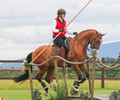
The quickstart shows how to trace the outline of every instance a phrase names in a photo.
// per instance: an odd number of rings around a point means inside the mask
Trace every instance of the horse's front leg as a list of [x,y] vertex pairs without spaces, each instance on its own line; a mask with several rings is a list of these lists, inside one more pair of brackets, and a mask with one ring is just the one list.
[[72,90],[71,93],[73,95],[78,93],[79,89],[78,90],[79,86],[80,82],[81,82],[82,76],[80,72],[80,69],[78,65],[72,65],[72,66],[74,70],[77,74],[78,78],[78,80],[75,80],[73,84],[74,86],[73,92]]
[[79,65],[79,66],[81,70],[82,71],[87,75],[80,79],[82,80],[80,82],[81,84],[85,82],[85,79],[86,81],[89,77],[89,73],[85,65],[86,64],[81,64],[83,65]]
[[44,95],[47,96],[48,94],[48,88],[44,82],[42,80],[42,76],[44,75],[48,68],[46,67],[48,66],[41,66],[40,69],[39,73],[37,74],[36,78],[41,84],[44,89]]

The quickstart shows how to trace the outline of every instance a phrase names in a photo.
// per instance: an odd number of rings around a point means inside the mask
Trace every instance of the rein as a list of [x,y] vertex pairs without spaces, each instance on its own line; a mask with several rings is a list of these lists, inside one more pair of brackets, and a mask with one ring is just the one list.
[[[78,42],[84,47],[84,50],[86,48],[78,38],[77,37]],[[90,51],[92,50],[87,47],[87,50]]]
[[[73,44],[71,51],[71,56],[72,54],[75,43],[76,40],[78,40],[78,41],[84,48],[85,49],[86,48],[82,43],[77,37],[77,34],[76,34]],[[92,50],[87,47],[87,50],[90,51]]]
[[73,51],[73,50],[75,43],[75,42],[77,38],[77,34],[76,34],[73,44],[71,51],[71,56]]

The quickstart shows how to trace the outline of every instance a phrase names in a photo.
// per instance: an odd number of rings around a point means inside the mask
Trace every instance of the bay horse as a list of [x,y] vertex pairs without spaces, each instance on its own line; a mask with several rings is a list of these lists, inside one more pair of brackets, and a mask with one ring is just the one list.
[[[72,48],[72,47],[74,43],[74,46],[72,54],[71,53],[71,49],[69,51],[67,55],[67,60],[71,61],[72,62],[80,62],[85,61],[85,58],[86,60],[88,56],[87,55],[87,48],[90,43],[91,49],[93,49],[98,50],[102,41],[102,36],[105,34],[102,34],[95,30],[91,29],[83,31],[78,34],[77,33],[77,38],[75,41],[76,36],[70,39],[70,48]],[[48,88],[44,82],[42,81],[42,77],[47,71],[47,74],[45,79],[51,86],[52,82],[52,77],[54,70],[54,60],[51,60],[51,61],[42,66],[38,66],[39,70],[39,72],[36,77],[36,78],[41,84],[44,89],[44,90],[47,95],[48,91]],[[73,86],[74,84],[74,89],[77,90],[78,90],[79,84],[82,84],[88,77],[89,79],[89,74],[87,69],[85,65],[86,64],[81,64],[83,65],[72,65],[72,66],[74,70],[77,73],[78,79],[79,80],[75,80]],[[51,53],[50,46],[32,63],[37,64],[38,64],[42,63],[47,60],[54,55],[52,54]],[[29,54],[26,59],[29,64],[43,49],[47,46],[45,45],[38,47],[35,51]],[[14,81],[17,82],[18,82],[28,79],[29,75],[28,71],[29,70],[25,69],[24,73],[23,73],[17,77],[14,78]],[[84,72],[86,76],[82,77],[80,70]],[[62,63],[60,62],[62,61],[58,60],[58,65]]]

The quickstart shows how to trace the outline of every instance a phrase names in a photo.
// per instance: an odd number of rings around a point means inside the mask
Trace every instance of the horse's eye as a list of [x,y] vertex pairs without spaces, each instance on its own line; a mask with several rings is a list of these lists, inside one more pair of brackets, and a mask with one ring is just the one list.
[[101,41],[96,41],[96,43],[99,43]]
[[101,41],[96,41],[96,43],[99,43],[103,41]]

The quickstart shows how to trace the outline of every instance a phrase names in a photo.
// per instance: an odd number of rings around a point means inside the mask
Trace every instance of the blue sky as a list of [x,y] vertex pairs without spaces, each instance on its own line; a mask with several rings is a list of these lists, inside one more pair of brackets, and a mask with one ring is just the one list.
[[[17,59],[26,57],[26,55],[30,52],[34,50],[39,46],[45,43],[49,43],[52,39],[51,24],[52,20],[56,17],[56,13],[59,8],[63,8],[67,11],[66,20],[68,22],[76,15],[89,0],[0,0],[0,52],[0,59]],[[116,41],[120,41],[120,32],[119,34],[120,28],[120,0],[92,0],[92,1],[87,7],[68,27],[73,31],[79,32],[88,29],[95,29],[100,32],[103,33],[107,33],[107,34],[103,39],[103,43]]]

